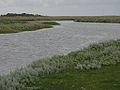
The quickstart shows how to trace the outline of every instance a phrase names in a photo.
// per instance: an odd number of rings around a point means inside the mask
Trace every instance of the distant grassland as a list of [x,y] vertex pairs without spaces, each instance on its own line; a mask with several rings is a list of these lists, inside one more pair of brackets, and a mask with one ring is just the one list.
[[120,65],[120,40],[113,40],[111,41],[94,44],[91,45],[86,48],[84,48],[80,50],[72,52],[67,55],[59,55],[49,58],[42,59],[38,61],[34,62],[26,67],[22,69],[19,69],[12,73],[6,76],[1,76],[0,79],[0,90],[120,90],[120,69],[119,71]]
[[[35,17],[31,16],[25,17],[25,16],[23,17],[19,16],[13,17],[9,17],[1,16],[0,19],[0,33],[15,33],[25,31],[31,31],[44,28],[51,28],[53,24],[54,25],[60,25],[57,23],[53,21],[55,21],[68,20],[72,20],[76,22],[93,22],[108,23],[120,23],[120,16],[33,16]],[[53,22],[46,22],[47,21],[51,21]],[[42,21],[42,23],[38,22],[41,21]],[[30,23],[33,22],[35,23]],[[44,20],[45,22],[43,22]]]
[[38,16],[34,17],[31,16],[27,17],[22,17],[18,16],[16,17],[0,17],[0,21],[6,21],[4,20],[13,21],[35,21],[39,20],[37,21],[41,20],[39,21],[44,20],[42,21],[48,20],[46,21],[53,20],[72,20],[84,22],[101,22],[116,23],[120,23],[120,16],[42,16],[36,17]]
[[83,17],[75,19],[76,22],[89,22],[102,23],[120,23],[120,16],[103,16],[99,17],[101,16],[97,16],[91,17],[93,16],[89,16],[87,17]]

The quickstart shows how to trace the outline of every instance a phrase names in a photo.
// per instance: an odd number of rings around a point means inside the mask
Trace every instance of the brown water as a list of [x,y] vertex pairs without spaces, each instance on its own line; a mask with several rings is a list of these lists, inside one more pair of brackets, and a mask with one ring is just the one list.
[[107,24],[101,23],[80,23],[69,21],[60,21],[61,25],[59,26],[55,26],[54,28],[48,29],[44,29],[36,31],[29,32],[25,32],[12,34],[8,34],[2,35],[4,34],[0,34],[0,75],[9,73],[10,70],[14,70],[15,68],[19,68],[39,59],[42,58],[49,56],[52,56],[58,54],[67,54],[68,52],[76,50],[80,48],[88,46],[90,43],[107,40],[120,38],[120,24],[111,24],[105,23]]

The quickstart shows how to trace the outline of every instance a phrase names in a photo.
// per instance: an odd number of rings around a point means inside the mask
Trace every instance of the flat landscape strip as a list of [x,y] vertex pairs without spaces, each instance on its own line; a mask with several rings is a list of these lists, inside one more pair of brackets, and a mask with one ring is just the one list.
[[120,23],[120,16],[39,16],[35,17],[31,16],[27,17],[23,16],[10,17],[2,16],[0,18],[0,22],[7,21],[11,22],[16,21],[55,21],[70,20],[81,21],[86,22],[84,21],[89,22],[102,22],[105,23],[103,22],[114,23]]

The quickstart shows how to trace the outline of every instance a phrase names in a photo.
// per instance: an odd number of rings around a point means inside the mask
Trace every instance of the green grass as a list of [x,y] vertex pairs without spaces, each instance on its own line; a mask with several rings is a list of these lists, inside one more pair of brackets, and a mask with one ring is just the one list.
[[[117,65],[112,65],[105,67],[100,68],[102,69],[85,70],[81,71],[77,70],[72,70],[66,71],[59,73],[43,76],[36,78],[30,83],[27,85],[25,86],[28,86],[24,89],[22,90],[120,90],[120,64],[115,64]],[[34,89],[31,88],[35,87],[34,88]]]
[[1,22],[0,23],[0,32],[1,34],[10,33],[14,33],[26,31],[32,31],[45,28],[52,28],[53,26],[51,25],[58,25],[58,23],[56,22],[48,22],[50,23],[45,22],[33,21],[3,21]]
[[15,71],[5,76],[1,76],[0,79],[0,89],[3,90],[63,90],[90,90],[118,90],[120,89],[119,87],[120,81],[119,83],[120,78],[120,74],[119,70],[120,66],[119,61],[120,63],[120,40],[111,40],[113,41],[108,41],[91,45],[86,48],[84,48],[80,50],[72,52],[67,55],[60,55],[49,58],[47,58],[36,61],[24,68],[18,69]]
[[[120,23],[120,16],[44,16],[32,17],[34,16],[28,17],[23,17],[19,16],[13,17],[7,17],[1,16],[0,19],[0,34],[11,33],[15,33],[25,31],[33,31],[38,29],[47,28],[51,28],[53,24],[54,25],[59,25],[59,23],[53,21],[58,20],[72,20],[78,22],[93,22],[108,23]],[[43,21],[41,22],[38,21]]]

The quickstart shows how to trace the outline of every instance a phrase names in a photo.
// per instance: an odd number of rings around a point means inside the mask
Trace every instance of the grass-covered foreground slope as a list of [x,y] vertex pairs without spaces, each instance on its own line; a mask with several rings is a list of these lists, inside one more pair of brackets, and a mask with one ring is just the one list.
[[112,40],[112,41],[95,44],[93,44],[86,48],[73,52],[69,53],[68,55],[56,56],[50,58],[42,59],[38,61],[34,62],[30,65],[26,67],[15,71],[6,76],[1,76],[0,79],[0,89],[3,90],[119,90],[120,88],[120,72],[119,70],[120,66],[119,61],[120,63],[120,40]]
[[39,29],[47,28],[51,28],[53,24],[54,25],[60,25],[56,22],[46,22],[32,21],[11,21],[7,20],[9,21],[1,21],[0,24],[0,34],[3,33],[1,34],[10,33],[14,33],[26,31],[33,31]]
[[27,87],[22,90],[120,90],[120,64],[115,64],[117,65],[112,65],[105,67],[102,68],[98,70],[99,69],[85,70],[80,71],[78,70],[70,70],[59,73],[48,75],[43,76],[36,78],[30,83],[27,85],[26,85]]

